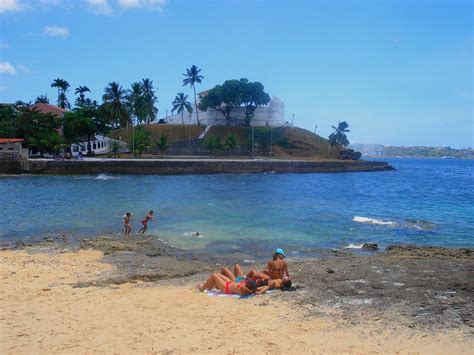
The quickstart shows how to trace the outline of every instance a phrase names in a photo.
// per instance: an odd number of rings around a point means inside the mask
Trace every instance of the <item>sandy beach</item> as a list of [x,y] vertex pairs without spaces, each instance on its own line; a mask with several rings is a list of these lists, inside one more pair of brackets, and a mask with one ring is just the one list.
[[[22,250],[5,250],[0,253],[0,274],[2,286],[0,298],[0,352],[5,354],[30,353],[242,353],[411,353],[471,353],[474,343],[472,328],[469,324],[456,327],[432,329],[393,322],[389,328],[385,322],[393,320],[389,317],[358,316],[356,323],[351,323],[343,309],[323,302],[304,305],[293,301],[312,288],[305,287],[295,292],[282,292],[243,299],[212,297],[193,291],[194,282],[206,274],[200,274],[169,280],[100,283],[95,287],[94,281],[107,279],[119,272],[116,264],[104,262],[103,252],[95,250],[33,252]],[[296,267],[302,272],[302,264]],[[313,291],[311,297],[319,297]]]

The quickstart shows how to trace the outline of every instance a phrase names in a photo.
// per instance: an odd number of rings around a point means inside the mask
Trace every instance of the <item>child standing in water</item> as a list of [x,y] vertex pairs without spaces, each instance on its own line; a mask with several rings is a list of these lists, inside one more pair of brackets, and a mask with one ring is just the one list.
[[124,227],[124,232],[125,236],[129,236],[131,233],[131,223],[130,225],[131,219],[131,214],[132,213],[128,212],[124,215],[123,219]]
[[143,228],[141,228],[138,233],[143,235],[147,230],[147,224],[149,220],[153,219],[153,210],[150,210],[146,216],[144,220],[142,220]]

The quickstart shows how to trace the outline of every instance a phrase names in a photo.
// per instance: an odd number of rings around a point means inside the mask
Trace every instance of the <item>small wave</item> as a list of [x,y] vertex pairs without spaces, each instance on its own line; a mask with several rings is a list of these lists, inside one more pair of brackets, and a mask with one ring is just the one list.
[[110,180],[119,179],[118,177],[106,175],[107,174],[101,174],[99,175],[94,179],[99,180]]
[[384,225],[396,225],[396,223],[391,221],[386,221],[378,219],[371,218],[358,216],[354,216],[353,220],[354,222],[371,224]]
[[353,243],[350,244],[343,249],[362,249],[363,245],[363,243],[361,244],[351,244]]

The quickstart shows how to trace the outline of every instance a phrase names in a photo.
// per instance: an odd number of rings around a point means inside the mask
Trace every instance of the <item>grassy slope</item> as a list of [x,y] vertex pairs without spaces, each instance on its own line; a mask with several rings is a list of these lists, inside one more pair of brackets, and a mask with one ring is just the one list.
[[[274,157],[281,158],[335,159],[335,154],[334,150],[329,151],[329,145],[327,140],[307,130],[295,127],[281,127],[273,129],[273,145]],[[192,139],[197,139],[206,126],[190,126],[163,124],[153,124],[145,127],[152,132],[152,141],[157,141],[162,133],[168,135],[172,142],[183,141],[188,140],[189,133]],[[213,126],[207,134],[206,138],[213,136],[219,137],[224,141],[228,133],[235,133],[239,145],[246,146],[248,141],[251,137],[251,128],[239,126],[235,127],[219,126]],[[132,130],[123,128],[110,133],[110,137],[127,141],[131,138]],[[270,137],[270,128],[256,128],[262,134]]]

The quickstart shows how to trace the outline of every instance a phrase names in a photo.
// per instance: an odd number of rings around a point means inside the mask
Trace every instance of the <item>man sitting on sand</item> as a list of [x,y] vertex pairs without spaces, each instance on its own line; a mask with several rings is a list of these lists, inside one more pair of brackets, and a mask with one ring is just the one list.
[[204,284],[197,284],[196,289],[203,293],[206,290],[211,290],[214,288],[218,288],[222,292],[226,294],[236,294],[241,296],[245,296],[254,293],[258,294],[263,293],[261,289],[257,288],[257,283],[253,280],[246,278],[244,280],[237,282],[219,273],[213,273]]

